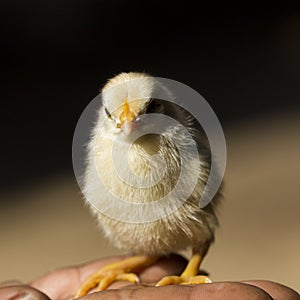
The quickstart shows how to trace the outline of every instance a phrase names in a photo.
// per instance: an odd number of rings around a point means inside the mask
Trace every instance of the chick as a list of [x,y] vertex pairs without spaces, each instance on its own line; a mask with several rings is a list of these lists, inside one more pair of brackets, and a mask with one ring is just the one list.
[[[206,276],[198,276],[199,267],[210,246],[214,239],[214,232],[218,222],[215,213],[215,207],[219,198],[219,192],[207,206],[200,208],[199,201],[209,176],[211,157],[208,144],[199,124],[191,114],[175,103],[166,100],[173,96],[171,92],[154,78],[147,74],[130,72],[120,74],[109,80],[102,90],[102,98],[103,104],[98,113],[98,119],[88,146],[87,163],[84,181],[84,193],[86,200],[104,233],[114,246],[136,254],[122,261],[104,267],[86,279],[76,293],[76,297],[82,296],[98,285],[97,290],[103,290],[116,280],[126,280],[137,283],[139,279],[134,270],[151,265],[161,257],[188,248],[192,248],[192,256],[183,273],[179,276],[168,276],[161,279],[156,285],[161,286],[172,284],[193,284],[211,282]],[[155,119],[148,118],[152,115],[170,118],[178,123],[166,122],[156,123]],[[168,195],[172,195],[170,202],[162,206],[149,206]],[[194,182],[190,194],[182,201],[182,196],[192,181]],[[122,200],[133,205],[139,205],[137,209],[122,207]],[[141,128],[146,128],[148,133],[132,138]],[[184,175],[182,184],[177,184],[182,173],[183,166],[187,170]],[[187,130],[193,141],[186,138],[183,127]],[[158,91],[165,99],[154,98]],[[197,153],[191,152],[193,142],[196,146]],[[184,149],[185,160],[182,160],[180,148]],[[113,202],[114,197],[119,198],[120,202]],[[159,127],[159,134],[152,128]],[[148,185],[139,185],[140,180]],[[120,170],[116,172],[116,164]],[[162,159],[152,159],[158,156]],[[176,189],[176,193],[169,194]],[[114,211],[114,216],[109,212]]]

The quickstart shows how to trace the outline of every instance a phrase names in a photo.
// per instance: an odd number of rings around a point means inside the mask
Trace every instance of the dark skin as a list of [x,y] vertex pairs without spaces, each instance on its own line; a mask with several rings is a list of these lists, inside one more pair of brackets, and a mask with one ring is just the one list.
[[[149,300],[163,299],[166,300],[186,300],[201,299],[218,300],[247,299],[268,300],[272,299],[279,300],[300,300],[299,294],[287,287],[277,283],[269,281],[258,281],[258,280],[239,282],[218,282],[209,284],[184,286],[182,285],[175,285],[163,287],[154,287],[154,284],[164,276],[178,274],[185,268],[186,261],[181,257],[173,255],[168,258],[162,259],[152,266],[144,270],[140,270],[139,274],[141,282],[140,284],[130,284],[127,282],[115,282],[107,290],[96,293],[92,293],[79,299],[90,300],[134,299]],[[106,264],[121,260],[125,256],[119,257],[108,258],[75,267],[64,268],[50,273],[42,277],[27,285],[17,282],[7,282],[0,285],[0,299],[6,300],[23,299],[18,297],[23,296],[27,296],[26,300],[67,300],[72,299],[76,290],[87,276]]]

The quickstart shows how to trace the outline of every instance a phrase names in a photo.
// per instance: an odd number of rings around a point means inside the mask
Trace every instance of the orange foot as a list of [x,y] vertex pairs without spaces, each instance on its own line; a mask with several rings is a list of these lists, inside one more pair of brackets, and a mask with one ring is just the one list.
[[203,257],[202,255],[198,253],[194,253],[186,268],[183,273],[179,276],[167,276],[161,279],[156,285],[157,286],[175,285],[178,284],[186,285],[191,284],[198,284],[211,283],[212,281],[206,276],[201,275],[197,275],[198,273],[199,267]]
[[101,291],[105,289],[112,283],[119,280],[132,282],[133,283],[138,283],[139,279],[137,275],[131,271],[140,267],[145,267],[153,264],[159,257],[154,257],[141,255],[139,256],[134,256],[123,260],[119,262],[113,263],[103,267],[95,273],[91,275],[85,280],[76,293],[75,298],[81,297],[85,295],[92,289],[98,285],[95,291]]
[[156,285],[157,286],[175,285],[178,284],[184,285],[195,284],[200,284],[209,283],[213,282],[206,276],[200,275],[196,276],[189,276],[191,277],[183,276],[167,276],[161,279]]

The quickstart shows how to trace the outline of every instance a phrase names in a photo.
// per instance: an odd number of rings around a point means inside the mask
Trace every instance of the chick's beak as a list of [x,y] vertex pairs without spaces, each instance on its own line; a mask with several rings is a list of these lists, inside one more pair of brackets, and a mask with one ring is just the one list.
[[126,98],[123,105],[123,110],[119,117],[120,123],[119,125],[118,123],[118,127],[122,129],[122,130],[126,135],[130,135],[135,126],[133,125],[135,125],[133,121],[135,117],[134,113],[130,110],[129,104],[128,103]]

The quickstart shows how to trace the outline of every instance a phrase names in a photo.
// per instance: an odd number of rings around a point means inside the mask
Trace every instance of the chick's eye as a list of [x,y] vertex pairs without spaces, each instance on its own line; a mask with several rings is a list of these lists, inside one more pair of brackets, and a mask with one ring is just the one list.
[[152,113],[159,112],[161,108],[161,103],[155,100],[154,101],[153,99],[147,107],[145,113]]
[[112,119],[112,117],[110,113],[109,112],[106,107],[104,109],[106,114],[109,119]]

